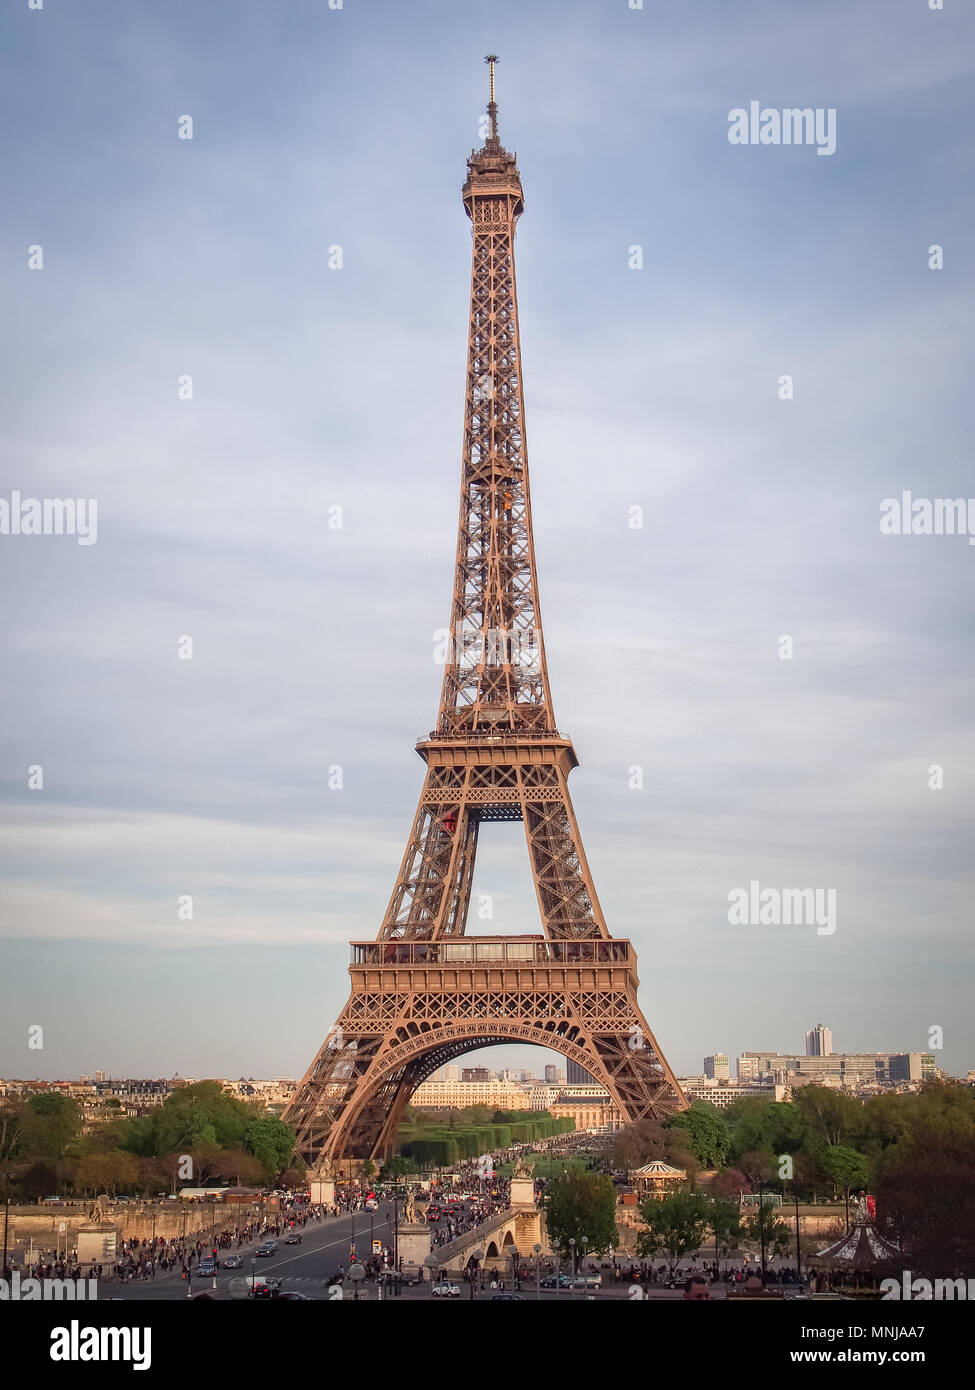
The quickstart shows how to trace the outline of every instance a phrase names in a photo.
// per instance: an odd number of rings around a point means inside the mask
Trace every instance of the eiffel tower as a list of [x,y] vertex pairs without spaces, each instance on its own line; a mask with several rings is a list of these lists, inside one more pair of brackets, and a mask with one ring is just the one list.
[[[628,1121],[671,1114],[688,1105],[639,1008],[635,952],[630,942],[610,937],[591,878],[566,781],[578,761],[571,742],[556,728],[540,623],[525,437],[525,416],[514,264],[514,234],[524,200],[516,159],[499,142],[494,55],[490,55],[489,134],[470,158],[461,197],[472,224],[473,248],[460,513],[451,617],[437,727],[416,745],[427,771],[402,864],[376,941],[352,943],[351,996],[281,1117],[296,1130],[296,1148],[307,1163],[388,1155],[410,1096],[419,1084],[447,1062],[478,1047],[517,1042],[557,1050],[603,1085]],[[502,821],[523,822],[544,934],[471,937],[465,932],[480,828]]]

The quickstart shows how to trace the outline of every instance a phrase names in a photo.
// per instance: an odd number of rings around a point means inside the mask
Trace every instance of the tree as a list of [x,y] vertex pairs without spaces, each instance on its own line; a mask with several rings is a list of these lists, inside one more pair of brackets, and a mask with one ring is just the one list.
[[571,1250],[569,1240],[574,1237],[577,1253],[581,1253],[583,1236],[588,1239],[588,1253],[595,1254],[615,1249],[618,1241],[616,1222],[616,1192],[611,1177],[582,1170],[569,1172],[547,1182],[544,1200],[548,1237],[563,1258],[568,1260]]
[[58,1175],[55,1169],[50,1163],[40,1160],[28,1167],[21,1175],[19,1181],[20,1189],[27,1198],[37,1199],[58,1190]]
[[735,1168],[727,1168],[718,1173],[711,1181],[708,1188],[709,1193],[716,1198],[738,1198],[740,1193],[751,1191],[750,1181],[744,1172]]
[[975,1267],[975,1136],[951,1133],[931,1138],[920,1137],[903,1151],[900,1145],[883,1166],[875,1188],[878,1219],[891,1237],[910,1253],[910,1268],[926,1278],[968,1278]]
[[261,1162],[267,1175],[272,1176],[287,1165],[295,1148],[295,1131],[276,1117],[265,1116],[258,1119],[252,1119],[243,1134],[243,1147]]
[[413,1172],[413,1166],[408,1158],[400,1155],[396,1155],[388,1159],[384,1164],[382,1170],[383,1181],[397,1178]]
[[218,1081],[202,1081],[173,1091],[149,1119],[151,1153],[156,1156],[172,1152],[189,1152],[199,1143],[215,1144],[223,1148],[240,1147],[244,1142],[245,1133],[255,1117],[264,1113],[258,1102],[257,1108],[228,1094]]
[[711,1207],[709,1217],[711,1232],[721,1254],[726,1256],[739,1246],[741,1233],[741,1214],[738,1200],[730,1200],[710,1194]]
[[44,1159],[54,1164],[64,1156],[71,1142],[80,1134],[83,1118],[81,1108],[76,1101],[60,1094],[44,1092],[30,1097],[26,1103],[22,1121],[22,1131],[19,1143],[20,1150],[24,1157]]
[[867,1160],[863,1154],[853,1148],[837,1145],[826,1148],[820,1157],[820,1165],[833,1187],[834,1196],[838,1191],[865,1187],[867,1183]]
[[725,1163],[730,1145],[730,1131],[726,1121],[717,1108],[705,1102],[695,1100],[689,1109],[672,1116],[664,1122],[664,1130],[684,1129],[689,1132],[691,1146],[697,1160],[704,1168],[715,1169],[722,1167]]
[[780,1253],[788,1249],[795,1236],[789,1226],[778,1218],[767,1203],[763,1203],[763,1210],[756,1209],[747,1215],[742,1225],[742,1229],[747,1238],[762,1246],[763,1236],[765,1249]]
[[856,1140],[867,1128],[863,1103],[845,1093],[825,1087],[809,1085],[796,1090],[793,1104],[796,1110],[805,1120],[811,1132],[818,1135],[830,1146],[842,1145],[845,1140]]
[[640,1215],[647,1228],[638,1234],[637,1251],[641,1258],[650,1257],[659,1252],[667,1253],[671,1276],[682,1258],[700,1247],[704,1240],[713,1208],[711,1200],[704,1193],[676,1192],[659,1199],[649,1195],[640,1207]]
[[761,1183],[770,1183],[777,1180],[777,1159],[771,1151],[763,1150],[757,1150],[743,1153],[739,1159],[739,1167],[754,1187]]
[[362,1164],[360,1171],[361,1178],[368,1183],[373,1181],[376,1177],[377,1171],[376,1165],[368,1157]]
[[92,1153],[78,1160],[74,1185],[85,1194],[106,1192],[115,1195],[120,1188],[132,1187],[138,1182],[139,1172],[137,1160],[131,1155],[120,1151],[105,1153]]
[[18,1154],[24,1128],[25,1106],[18,1100],[4,1100],[0,1105],[0,1162],[6,1164]]
[[679,1127],[670,1128],[658,1120],[646,1119],[629,1125],[617,1135],[612,1155],[614,1165],[628,1170],[658,1159],[682,1168],[692,1178],[700,1166],[692,1146],[692,1134],[687,1128]]

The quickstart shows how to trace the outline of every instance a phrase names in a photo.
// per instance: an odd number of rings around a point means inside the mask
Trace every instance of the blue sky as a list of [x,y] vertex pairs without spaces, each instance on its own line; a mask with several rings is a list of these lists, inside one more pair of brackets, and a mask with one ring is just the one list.
[[[412,741],[432,726],[440,686],[432,633],[446,622],[456,529],[470,243],[459,193],[487,95],[483,53],[497,51],[501,137],[518,154],[526,201],[516,252],[541,603],[556,710],[582,761],[570,787],[609,928],[638,945],[643,1010],[679,1073],[716,1049],[801,1049],[804,1029],[825,1020],[839,1049],[927,1049],[929,1027],[944,1028],[943,1066],[972,1067],[972,569],[975,552],[961,536],[881,536],[880,503],[888,496],[967,497],[972,487],[972,11],[949,0],[940,14],[919,0],[771,4],[441,3],[101,3],[4,9],[0,66],[7,173],[0,239],[5,359],[0,405],[0,496],[97,497],[99,538],[0,536],[5,618],[0,737],[0,1074],[301,1074],[347,997],[347,941],[376,935],[423,779]],[[836,889],[838,930],[729,925],[728,892],[750,883]],[[728,111],[749,105],[836,108],[837,151],[728,144]],[[497,931],[537,930],[521,827],[482,837],[475,890],[493,896]],[[44,1026],[44,1051],[26,1048],[32,1024]],[[44,789],[28,790],[27,767],[41,764]],[[193,375],[193,400],[177,399],[180,375]],[[43,271],[26,268],[31,245],[43,246]],[[944,246],[944,270],[927,268],[933,243]]]

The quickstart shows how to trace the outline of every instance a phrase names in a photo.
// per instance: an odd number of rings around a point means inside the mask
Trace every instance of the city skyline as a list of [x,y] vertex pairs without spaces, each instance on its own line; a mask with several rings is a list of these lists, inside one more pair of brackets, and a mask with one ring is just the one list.
[[[758,1044],[802,1048],[796,1017],[828,1016],[844,1047],[927,1051],[930,1028],[944,1031],[938,1064],[964,1075],[975,1052],[969,996],[973,768],[967,548],[958,537],[882,535],[883,498],[966,493],[972,423],[959,304],[972,288],[959,248],[972,221],[964,139],[972,16],[835,5],[775,17],[706,3],[687,15],[499,2],[489,19],[433,3],[433,38],[390,4],[369,22],[300,2],[283,13],[217,3],[176,20],[134,3],[8,20],[2,72],[11,150],[2,285],[18,350],[3,392],[10,487],[26,495],[98,497],[99,538],[2,536],[0,566],[10,605],[1,754],[3,803],[0,1073],[55,1075],[89,1054],[105,1069],[300,1075],[347,994],[348,940],[376,937],[422,776],[412,742],[431,723],[440,684],[433,634],[447,622],[456,515],[469,240],[457,192],[484,108],[482,53],[498,48],[502,137],[519,156],[527,197],[517,242],[539,582],[557,714],[582,758],[571,790],[610,930],[640,953],[642,1006],[669,1061],[682,1076],[700,1067],[703,1020],[731,1058]],[[520,826],[500,826],[473,885],[494,915],[470,925],[499,934],[539,930]],[[755,98],[837,110],[836,152],[731,145],[727,114]],[[729,921],[729,894],[750,887],[836,892],[837,930]],[[927,268],[931,243],[947,246],[945,271]]]

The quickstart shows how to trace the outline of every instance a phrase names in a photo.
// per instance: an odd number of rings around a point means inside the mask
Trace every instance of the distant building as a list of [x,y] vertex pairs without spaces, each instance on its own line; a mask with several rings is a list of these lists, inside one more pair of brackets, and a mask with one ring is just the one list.
[[821,1023],[805,1033],[806,1055],[812,1057],[821,1057],[831,1055],[833,1051],[831,1030]]
[[719,1108],[727,1108],[738,1100],[753,1097],[780,1102],[790,1099],[790,1088],[782,1084],[753,1084],[700,1077],[696,1078],[677,1078],[682,1090],[690,1100],[701,1099]]
[[936,1078],[938,1070],[934,1056],[930,1054],[909,1053],[890,1056],[889,1078],[892,1082],[913,1081],[918,1082]]
[[530,1108],[525,1088],[515,1083],[494,1079],[479,1081],[439,1081],[430,1079],[420,1084],[410,1097],[410,1106],[422,1109],[441,1109],[464,1108],[476,1105],[485,1105],[504,1110],[522,1110]]
[[102,1070],[96,1070],[94,1074],[94,1080],[96,1084],[105,1082],[106,1078],[106,1073]]
[[594,1078],[579,1064],[570,1060],[567,1064],[567,1081],[568,1085],[592,1085],[597,1084]]
[[738,1057],[738,1078],[741,1083],[766,1084],[807,1084],[830,1085],[841,1089],[854,1090],[876,1086],[881,1087],[908,1082],[919,1082],[939,1075],[934,1058],[928,1054],[861,1053],[837,1053],[794,1055],[769,1052],[745,1052]]
[[488,1068],[482,1067],[464,1067],[461,1072],[461,1082],[473,1082],[486,1083],[492,1079],[492,1074]]
[[547,1064],[544,1069],[544,1079],[547,1084],[556,1084],[558,1079],[558,1072],[557,1067],[553,1064]]
[[572,1118],[577,1131],[592,1131],[600,1133],[608,1133],[620,1130],[624,1127],[624,1117],[608,1092],[596,1084],[586,1086],[566,1086],[547,1108],[555,1118]]
[[719,1053],[704,1058],[704,1075],[710,1079],[727,1080],[730,1076],[730,1065],[728,1055]]

